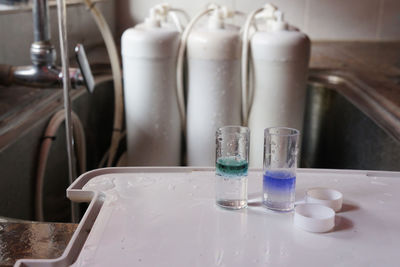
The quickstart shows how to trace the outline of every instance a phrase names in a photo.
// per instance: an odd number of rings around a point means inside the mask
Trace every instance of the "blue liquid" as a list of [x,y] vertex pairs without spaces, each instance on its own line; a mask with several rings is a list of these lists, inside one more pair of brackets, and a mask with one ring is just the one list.
[[263,201],[264,205],[271,209],[281,211],[289,211],[293,210],[294,206],[295,196],[295,188],[296,178],[295,174],[290,172],[284,171],[266,171],[263,177],[263,190],[264,188]]
[[264,189],[268,188],[270,190],[274,190],[292,192],[295,188],[295,186],[296,176],[289,172],[281,171],[268,171],[264,174],[263,179],[263,181]]

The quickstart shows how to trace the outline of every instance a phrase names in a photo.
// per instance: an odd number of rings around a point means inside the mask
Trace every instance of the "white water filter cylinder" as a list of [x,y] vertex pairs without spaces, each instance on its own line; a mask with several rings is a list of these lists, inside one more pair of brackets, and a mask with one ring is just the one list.
[[240,75],[240,52],[241,46],[240,41],[239,28],[235,26],[226,24],[223,21],[210,17],[208,25],[197,28],[192,31],[188,37],[187,50],[187,90],[188,94],[187,103],[187,132],[186,136],[187,152],[187,166],[215,166],[215,134],[217,129],[222,126],[229,125],[241,125],[241,98]]
[[263,164],[263,146],[264,128],[280,126],[294,128],[302,131],[305,106],[306,88],[310,50],[310,42],[308,36],[301,32],[296,30],[289,30],[287,24],[282,21],[271,21],[266,30],[255,32],[251,38],[250,43],[250,55],[253,73],[249,75],[253,78],[253,97],[251,97],[252,104],[249,113],[248,126],[251,131],[250,154],[250,167],[262,168]]
[[176,60],[180,34],[177,30],[170,26],[161,25],[160,21],[153,19],[147,19],[145,23],[127,30],[123,33],[121,42],[123,63],[125,110],[127,135],[127,147],[128,165],[133,166],[177,166],[181,164],[181,125],[177,102],[176,87]]

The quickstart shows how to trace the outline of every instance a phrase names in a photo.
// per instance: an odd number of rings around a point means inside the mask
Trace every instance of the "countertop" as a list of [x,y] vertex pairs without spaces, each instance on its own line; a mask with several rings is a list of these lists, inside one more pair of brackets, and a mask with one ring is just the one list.
[[312,46],[310,66],[312,70],[319,70],[323,69],[328,70],[338,70],[344,73],[354,74],[363,83],[362,90],[369,96],[388,113],[393,116],[394,120],[400,121],[400,42],[313,42]]
[[[311,69],[333,69],[346,71],[354,73],[365,81],[369,86],[370,94],[387,110],[396,116],[400,121],[400,42],[313,42],[310,65]],[[40,223],[0,222],[0,266],[12,266],[16,260],[20,258],[55,258],[61,255],[77,226],[76,224],[54,223]],[[41,99],[49,95],[49,91],[36,89],[32,89],[32,93],[24,95],[21,99],[25,103],[38,104],[37,103],[26,98],[30,96]],[[7,93],[8,88],[0,87],[0,95],[12,97],[12,94]],[[14,103],[19,101],[1,98],[3,103]],[[14,116],[16,112],[8,111],[2,112],[3,116],[7,113]],[[61,89],[58,93],[50,92],[52,96],[61,93]],[[3,117],[0,125],[8,118]]]
[[17,259],[27,258],[36,259],[49,259],[58,257],[62,254],[73,234],[78,224],[66,223],[48,223],[26,222],[0,222],[0,266],[12,266]]

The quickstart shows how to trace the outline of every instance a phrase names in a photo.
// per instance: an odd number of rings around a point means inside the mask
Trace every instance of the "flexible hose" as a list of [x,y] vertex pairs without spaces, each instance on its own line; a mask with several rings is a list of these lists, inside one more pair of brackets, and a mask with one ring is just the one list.
[[[71,114],[71,102],[69,93],[71,88],[71,83],[69,73],[69,64],[68,47],[67,30],[66,9],[66,5],[65,0],[57,0],[57,6],[58,20],[59,32],[60,46],[62,67],[63,83],[63,87],[64,107],[65,111],[66,131],[68,162],[69,183],[71,184],[77,176],[74,161],[74,151],[72,131]],[[71,216],[72,222],[77,222],[78,217],[76,205],[73,203],[71,203]]]
[[178,104],[181,120],[181,126],[185,136],[186,130],[186,121],[185,100],[184,87],[183,76],[183,72],[184,58],[186,47],[186,43],[191,30],[197,21],[203,16],[216,9],[216,7],[211,7],[198,13],[188,24],[182,34],[178,50],[177,63],[176,69],[177,87],[177,94]]
[[170,11],[175,12],[181,13],[185,18],[187,23],[191,22],[190,21],[190,17],[186,11],[182,9],[178,8],[170,8]]
[[182,13],[185,18],[187,23],[191,22],[190,21],[190,16],[184,10],[177,8],[170,8],[168,13],[172,20],[176,26],[177,30],[181,33],[182,33],[185,27],[182,24],[177,15],[177,13]]
[[77,161],[79,168],[80,174],[82,174],[87,171],[86,170],[87,163],[86,162],[86,150],[87,152],[86,145],[86,141],[84,128],[81,121],[77,115],[73,111],[72,113],[72,123],[74,128],[73,133],[74,139],[76,142],[77,157]]
[[[103,157],[100,162],[98,166],[98,168],[103,168],[106,162],[109,155],[110,149],[109,149],[105,152],[107,153],[104,153]],[[119,142],[124,138],[126,137],[126,131],[123,131],[120,136]]]
[[242,80],[241,78],[242,84],[242,116],[243,126],[247,126],[248,122],[249,106],[250,106],[248,98],[249,94],[249,67],[248,69],[249,64],[248,60],[249,56],[248,57],[249,51],[249,30],[255,16],[260,12],[264,10],[264,7],[254,10],[256,11],[251,12],[247,18],[243,28],[242,49],[242,60],[241,64],[242,66],[241,70]]
[[[274,17],[274,13],[278,8],[269,2],[262,7],[257,9],[250,13],[246,20],[243,28],[242,47],[242,66],[241,71],[242,95],[242,115],[243,125],[247,126],[248,122],[248,118],[250,113],[253,100],[254,90],[249,85],[249,49],[249,32],[253,22],[253,20],[259,13],[264,12],[265,14],[259,15],[265,19],[270,19]],[[257,31],[257,24],[253,24],[256,31]]]
[[[50,149],[52,144],[56,136],[55,135],[61,125],[65,120],[65,110],[60,110],[52,117],[45,131],[41,145],[39,155],[37,174],[35,200],[35,216],[36,220],[40,221],[44,221],[43,200],[43,191],[44,177],[48,158]],[[77,151],[77,158],[79,166],[80,173],[84,173],[86,170],[86,146],[84,129],[81,122],[76,114],[72,112],[73,133],[75,138]]]
[[175,12],[171,11],[170,10],[169,15],[176,26],[177,30],[181,33],[183,32],[183,27],[178,17]]
[[110,58],[111,65],[113,77],[114,89],[114,119],[112,136],[108,159],[107,166],[112,166],[119,144],[122,129],[123,121],[123,111],[124,113],[123,98],[122,75],[121,70],[117,47],[115,43],[110,29],[103,15],[90,0],[85,0],[85,4],[90,11],[100,31],[105,43],[108,54]]

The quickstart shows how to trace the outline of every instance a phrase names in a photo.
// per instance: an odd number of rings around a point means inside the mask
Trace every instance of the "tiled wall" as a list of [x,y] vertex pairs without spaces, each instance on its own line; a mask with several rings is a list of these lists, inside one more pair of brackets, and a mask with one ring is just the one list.
[[[0,14],[0,64],[27,65],[31,65],[30,54],[30,46],[33,39],[32,11],[22,11],[18,13],[6,14]],[[71,57],[73,50],[76,43],[80,42],[89,47],[93,45],[102,43],[102,37],[89,11],[81,4],[77,5],[68,5],[67,10],[68,36],[70,52]],[[57,10],[54,6],[50,8],[50,23],[52,43],[57,50],[57,56],[58,62],[60,61]],[[110,25],[111,29],[115,29],[115,9],[114,11],[115,2],[111,0],[95,4],[101,11]]]
[[[272,2],[285,12],[285,16],[288,21],[307,33],[313,40],[400,40],[400,0],[272,0]],[[19,13],[0,15],[0,64],[8,64],[21,65],[30,64],[29,48],[33,39],[32,22],[32,15],[30,11],[24,11]],[[104,14],[112,29],[117,29],[117,40],[125,29],[131,27],[137,23],[142,21],[147,14],[150,7],[164,1],[160,0],[109,0],[96,4]],[[67,13],[70,48],[72,49],[74,44],[80,42],[88,46],[102,43],[102,38],[90,14],[83,5],[68,6]],[[215,0],[214,2],[247,12],[263,5],[267,1],[261,0]],[[206,6],[210,1],[202,0],[198,1],[190,0],[170,0],[169,3],[175,6],[184,8],[191,16]],[[57,50],[59,46],[58,39],[58,29],[56,8],[52,7],[50,11],[52,40]]]
[[[215,0],[216,3],[227,5],[236,9],[248,12],[257,8],[268,2],[275,4],[284,12],[287,20],[304,31],[314,40],[400,40],[400,0],[273,0],[269,1],[261,0]],[[117,0],[117,18],[118,33],[121,34],[123,30],[143,20],[151,6],[164,1],[158,0]],[[200,0],[202,1],[169,0],[169,3],[175,6],[184,8],[191,16],[200,10],[208,3],[213,1]]]

